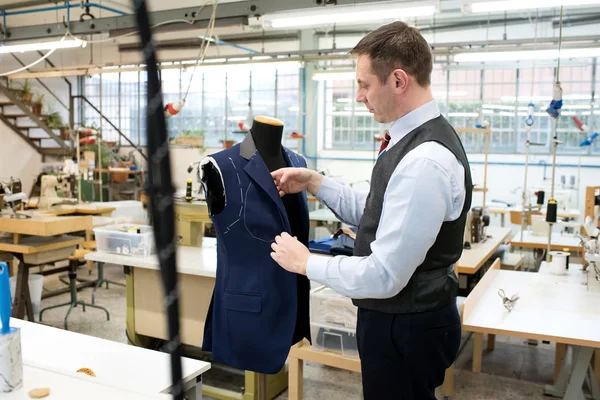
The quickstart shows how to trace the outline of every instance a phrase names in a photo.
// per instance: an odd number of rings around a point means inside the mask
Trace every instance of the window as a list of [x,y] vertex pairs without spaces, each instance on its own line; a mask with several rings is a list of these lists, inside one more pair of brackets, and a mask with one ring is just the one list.
[[[287,137],[292,131],[298,131],[299,76],[297,67],[264,67],[257,65],[242,69],[243,72],[228,72],[225,67],[213,68],[185,68],[174,63],[166,63],[167,68],[160,69],[164,104],[175,102],[183,99],[189,89],[185,105],[178,115],[168,120],[169,135],[173,137],[180,134],[204,132],[206,147],[220,147],[223,139],[238,141],[244,137],[244,133],[240,130],[238,123],[244,122],[250,125],[253,117],[257,115],[264,115],[279,118],[284,122],[284,133]],[[145,109],[146,103],[146,71],[137,72],[107,73],[84,78],[84,94],[105,116],[136,144],[146,145],[145,131],[146,121]],[[100,116],[90,107],[84,104],[84,122],[87,126],[94,124],[100,127]],[[103,120],[104,139],[108,141],[119,141],[119,135]],[[102,81],[102,92],[99,88]]]
[[[480,70],[449,70],[449,90],[447,95],[448,101],[448,111],[447,115],[449,123],[455,128],[474,128],[480,121],[479,115],[481,92],[481,77],[482,75]],[[459,135],[467,152],[480,152],[484,150],[485,146],[485,136],[477,133],[463,133]]]

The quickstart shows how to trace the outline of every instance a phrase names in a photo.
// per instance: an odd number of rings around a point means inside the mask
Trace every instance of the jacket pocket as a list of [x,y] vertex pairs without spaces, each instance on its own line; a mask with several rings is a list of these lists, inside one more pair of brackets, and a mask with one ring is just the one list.
[[262,305],[261,296],[258,294],[230,293],[226,292],[224,294],[223,302],[225,309],[245,312],[260,313],[262,309]]

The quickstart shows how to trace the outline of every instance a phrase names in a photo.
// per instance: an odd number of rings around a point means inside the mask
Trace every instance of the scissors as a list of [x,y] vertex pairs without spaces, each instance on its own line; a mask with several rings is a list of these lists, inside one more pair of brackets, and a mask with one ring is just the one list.
[[519,298],[518,294],[515,294],[510,298],[507,297],[503,289],[498,289],[498,294],[502,299],[504,307],[510,312],[514,306],[514,304]]

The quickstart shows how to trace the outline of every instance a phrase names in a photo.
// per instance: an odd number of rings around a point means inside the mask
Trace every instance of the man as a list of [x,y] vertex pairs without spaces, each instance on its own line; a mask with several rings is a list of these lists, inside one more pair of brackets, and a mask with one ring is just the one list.
[[358,227],[353,257],[327,257],[311,256],[306,247],[286,233],[279,235],[272,246],[274,260],[288,271],[307,275],[309,279],[328,286],[352,299],[358,307],[357,337],[362,369],[363,394],[366,400],[435,399],[434,389],[442,384],[445,370],[454,362],[460,344],[461,328],[455,299],[458,283],[453,266],[461,256],[467,211],[470,207],[472,186],[469,165],[463,148],[454,130],[440,113],[431,93],[432,54],[427,43],[417,30],[400,21],[381,27],[365,36],[350,53],[358,57],[356,75],[358,86],[356,100],[365,104],[378,123],[392,123],[374,167],[368,196],[354,191],[311,170],[287,168],[275,171],[272,175],[281,195],[307,190],[329,206],[345,222]]

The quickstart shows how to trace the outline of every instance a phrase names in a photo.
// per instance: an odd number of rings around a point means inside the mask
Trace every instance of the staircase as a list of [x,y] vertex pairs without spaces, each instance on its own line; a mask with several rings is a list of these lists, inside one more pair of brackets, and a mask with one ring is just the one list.
[[69,156],[73,154],[73,148],[71,140],[61,140],[59,130],[55,129],[50,129],[47,124],[48,115],[37,115],[33,113],[30,107],[22,102],[15,93],[0,83],[0,119],[4,124],[27,142],[34,149],[43,156],[51,155],[56,156]]

